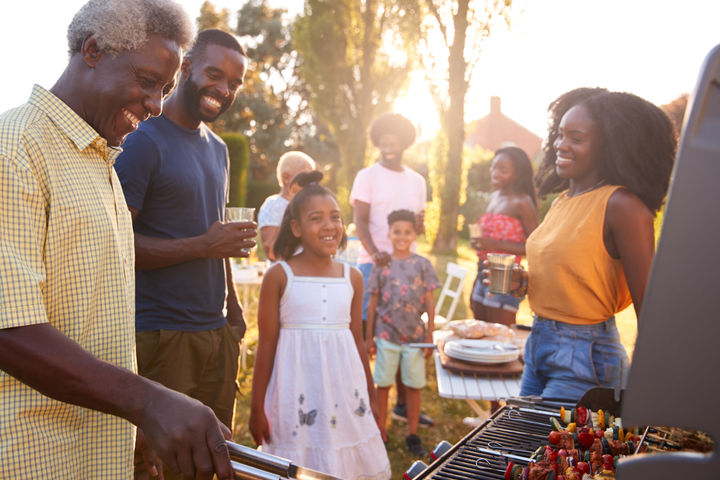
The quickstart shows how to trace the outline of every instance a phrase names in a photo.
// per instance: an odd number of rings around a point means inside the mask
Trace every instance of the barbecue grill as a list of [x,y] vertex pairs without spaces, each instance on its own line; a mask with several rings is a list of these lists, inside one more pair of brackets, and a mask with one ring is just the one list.
[[[720,401],[720,383],[716,380],[720,363],[720,348],[716,345],[720,332],[717,316],[717,277],[720,266],[716,253],[720,240],[718,184],[720,180],[720,44],[708,54],[689,104],[674,170],[660,238],[639,321],[639,329],[628,383],[623,400],[614,411],[629,425],[668,425],[707,432],[714,440],[720,438],[720,415],[716,412]],[[508,403],[429,466],[417,461],[404,477],[415,480],[503,479],[507,461],[525,465],[536,448],[546,444],[551,427],[550,418],[559,408],[558,403],[544,400],[509,399]],[[695,478],[717,478],[720,471],[720,455],[713,453],[680,452],[662,428],[646,428],[641,442],[653,453],[631,455],[618,461],[616,478],[623,480]],[[604,407],[586,405],[581,400],[580,404],[595,409]]]
[[[481,425],[477,427],[454,446],[448,444],[441,455],[433,456],[434,461],[429,467],[422,462],[415,462],[404,476],[405,480],[488,480],[503,479],[509,462],[524,466],[530,463],[531,458],[538,449],[548,444],[548,435],[552,430],[551,418],[560,419],[559,407],[570,409],[576,406],[574,402],[523,397],[508,399],[508,404],[502,407]],[[637,450],[666,453],[680,450],[682,446],[671,438],[671,432],[660,427],[645,427]],[[605,393],[596,388],[591,393]],[[604,408],[596,403],[594,408]],[[578,404],[586,403],[583,398]]]

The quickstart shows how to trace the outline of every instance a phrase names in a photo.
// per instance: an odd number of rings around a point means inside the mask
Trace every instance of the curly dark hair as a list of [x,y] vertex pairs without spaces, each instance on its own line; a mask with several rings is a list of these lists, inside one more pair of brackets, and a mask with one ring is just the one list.
[[494,155],[496,157],[501,154],[507,155],[511,160],[517,176],[515,183],[515,187],[520,191],[527,194],[531,199],[534,205],[537,207],[537,201],[535,189],[533,182],[533,173],[532,164],[528,156],[520,147],[511,146],[498,149]]
[[247,58],[246,52],[240,44],[235,36],[225,31],[218,29],[207,29],[199,32],[191,48],[184,56],[191,59],[197,56],[201,56],[205,51],[209,45],[216,45],[233,50],[241,54],[242,56]]
[[387,112],[377,117],[371,124],[369,130],[369,136],[371,141],[375,147],[379,147],[380,138],[382,135],[389,134],[397,136],[402,146],[403,150],[409,147],[414,143],[416,136],[416,131],[411,121],[402,115],[397,113]]
[[677,134],[671,121],[661,109],[649,102],[633,94],[620,92],[612,92],[599,88],[583,88],[570,91],[555,100],[549,107],[550,117],[549,134],[543,148],[544,156],[536,178],[536,183],[539,187],[539,196],[568,189],[568,180],[560,178],[555,171],[556,154],[553,145],[558,136],[561,117],[573,106],[582,105],[595,123],[599,135],[597,155],[597,161],[600,178],[609,184],[623,186],[642,200],[651,212],[655,213],[661,208],[666,194],[677,148]]
[[392,224],[398,221],[406,221],[412,223],[414,229],[415,227],[416,217],[415,213],[407,209],[401,209],[392,211],[387,217],[388,226],[392,226]]
[[[291,220],[299,221],[300,217],[300,211],[310,197],[314,196],[323,195],[329,196],[337,201],[336,196],[327,188],[319,184],[323,177],[322,172],[315,170],[308,172],[303,172],[299,174],[293,179],[293,183],[297,183],[301,187],[300,191],[296,193],[286,208],[276,240],[273,246],[273,253],[278,257],[287,260],[293,256],[301,244],[301,239],[294,235],[291,228]],[[343,235],[338,249],[344,249],[347,244],[347,235],[343,229]]]

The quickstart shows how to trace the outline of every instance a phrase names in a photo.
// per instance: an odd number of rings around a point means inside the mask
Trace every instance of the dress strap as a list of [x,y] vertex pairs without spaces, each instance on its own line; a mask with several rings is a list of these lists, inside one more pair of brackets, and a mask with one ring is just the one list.
[[286,300],[288,293],[291,289],[295,277],[291,267],[287,264],[285,260],[282,260],[278,262],[286,273],[287,280],[285,288],[280,300],[281,304]]

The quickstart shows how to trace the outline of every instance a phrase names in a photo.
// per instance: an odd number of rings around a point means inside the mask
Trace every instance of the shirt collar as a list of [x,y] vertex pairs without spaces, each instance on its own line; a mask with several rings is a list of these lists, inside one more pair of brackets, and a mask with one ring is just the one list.
[[100,152],[107,163],[112,166],[116,158],[122,150],[121,148],[108,146],[107,141],[102,137],[80,116],[61,100],[49,91],[38,85],[34,85],[28,103],[42,110],[55,124],[76,146],[80,152],[91,146]]

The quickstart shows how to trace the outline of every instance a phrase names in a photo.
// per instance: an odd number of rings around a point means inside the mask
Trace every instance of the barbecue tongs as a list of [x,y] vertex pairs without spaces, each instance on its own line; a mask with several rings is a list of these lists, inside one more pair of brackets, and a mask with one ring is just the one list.
[[227,441],[228,448],[236,480],[279,480],[290,478],[301,480],[343,480],[336,477],[304,467],[295,465],[289,460]]

